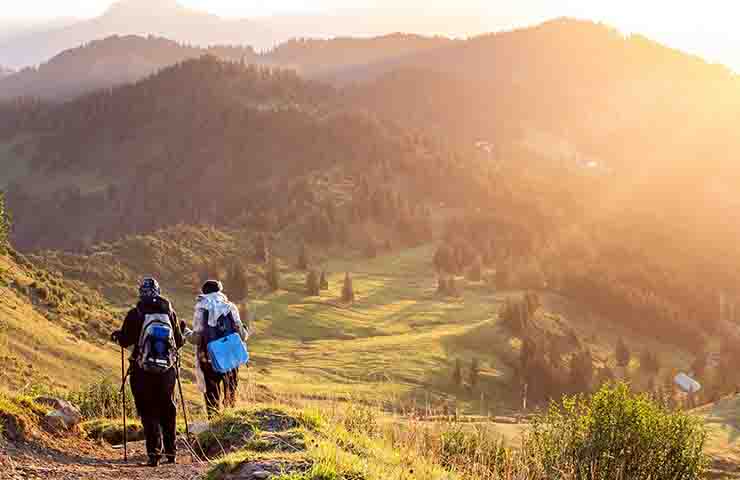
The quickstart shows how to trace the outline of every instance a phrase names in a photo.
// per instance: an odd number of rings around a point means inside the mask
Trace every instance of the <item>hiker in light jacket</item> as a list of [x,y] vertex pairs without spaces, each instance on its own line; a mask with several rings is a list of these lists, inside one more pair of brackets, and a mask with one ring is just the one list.
[[198,296],[195,307],[193,325],[193,333],[188,340],[196,347],[195,360],[197,385],[204,394],[206,406],[209,418],[220,412],[222,400],[226,408],[235,406],[238,383],[238,369],[224,374],[215,371],[208,356],[204,333],[208,325],[213,327],[221,316],[231,313],[236,328],[243,342],[247,341],[249,334],[248,329],[242,324],[238,308],[228,300],[227,296],[222,292],[223,286],[219,281],[209,280],[202,286],[202,295]]

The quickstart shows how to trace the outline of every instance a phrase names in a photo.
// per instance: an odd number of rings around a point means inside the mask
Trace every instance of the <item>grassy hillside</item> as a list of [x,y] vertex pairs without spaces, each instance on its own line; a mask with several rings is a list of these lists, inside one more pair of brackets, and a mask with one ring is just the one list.
[[18,263],[16,258],[0,254],[0,346],[4,367],[0,375],[4,386],[22,390],[44,384],[53,388],[73,388],[88,384],[103,376],[114,375],[120,368],[117,350],[106,342],[118,312],[107,304],[98,294],[78,283],[70,283],[36,268],[28,262]]
[[[433,244],[381,253],[377,258],[367,258],[363,252],[344,249],[309,248],[312,267],[328,271],[329,289],[316,298],[305,294],[306,273],[297,269],[297,248],[286,238],[274,244],[281,268],[281,290],[269,293],[265,281],[265,266],[254,261],[253,232],[238,229],[223,231],[208,227],[176,227],[145,237],[132,237],[110,245],[99,245],[94,253],[86,255],[49,252],[31,258],[39,263],[98,289],[122,307],[135,300],[135,287],[141,276],[157,274],[182,317],[188,319],[203,271],[223,277],[232,263],[245,264],[250,288],[248,308],[257,314],[250,346],[254,362],[248,378],[278,394],[322,398],[352,398],[394,408],[425,405],[436,411],[459,409],[472,414],[503,414],[521,406],[517,371],[522,338],[501,323],[498,316],[508,300],[522,297],[523,290],[496,289],[492,272],[486,272],[481,283],[458,278],[460,297],[447,297],[437,293],[437,275],[431,260],[437,247]],[[546,337],[563,340],[575,337],[578,345],[590,348],[596,369],[607,366],[615,370],[615,349],[618,339],[623,337],[634,353],[629,375],[642,388],[647,388],[648,376],[640,370],[639,357],[645,350],[659,353],[662,371],[654,375],[658,384],[676,369],[687,370],[694,355],[656,339],[641,336],[559,294],[540,291],[541,304],[535,321]],[[481,369],[478,387],[457,386],[452,379],[457,359],[462,362],[466,384],[471,363],[477,358]],[[340,300],[345,271],[351,272],[357,300],[349,305]],[[564,347],[562,367],[567,377],[568,359],[579,347]]]

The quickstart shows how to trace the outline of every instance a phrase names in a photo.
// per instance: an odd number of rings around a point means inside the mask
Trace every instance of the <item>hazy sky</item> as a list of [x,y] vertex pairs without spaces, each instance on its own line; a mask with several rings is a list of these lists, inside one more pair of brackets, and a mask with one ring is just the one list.
[[[474,0],[315,0],[308,1],[289,0],[179,0],[183,5],[224,16],[239,17],[287,13],[324,12],[339,9],[359,8],[402,9],[428,15],[434,14],[445,15],[456,12],[474,14],[490,20],[492,28],[503,23],[518,25],[528,24],[559,16],[572,16],[604,21],[625,31],[642,33],[661,42],[740,68],[740,30],[735,24],[740,15],[740,3],[735,0]],[[113,0],[0,0],[0,19],[54,17],[62,16],[89,17],[101,14]]]

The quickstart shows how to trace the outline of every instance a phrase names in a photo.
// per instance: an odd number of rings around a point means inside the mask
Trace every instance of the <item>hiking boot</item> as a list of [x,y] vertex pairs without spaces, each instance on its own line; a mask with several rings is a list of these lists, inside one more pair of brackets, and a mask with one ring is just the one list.
[[176,458],[175,456],[168,455],[166,458],[165,463],[168,464],[173,465],[177,463]]
[[152,456],[153,457],[149,457],[149,459],[144,465],[144,466],[154,468],[158,467],[160,463],[160,459],[161,458]]

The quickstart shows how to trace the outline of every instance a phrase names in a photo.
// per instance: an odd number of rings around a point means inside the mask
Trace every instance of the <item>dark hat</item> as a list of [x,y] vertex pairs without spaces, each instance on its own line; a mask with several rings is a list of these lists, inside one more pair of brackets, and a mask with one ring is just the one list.
[[207,280],[202,287],[202,294],[208,294],[220,292],[223,290],[223,286],[221,282],[217,280]]
[[161,290],[159,285],[156,279],[149,277],[143,279],[140,285],[139,290],[139,294],[141,298],[150,298],[159,296],[161,294]]

